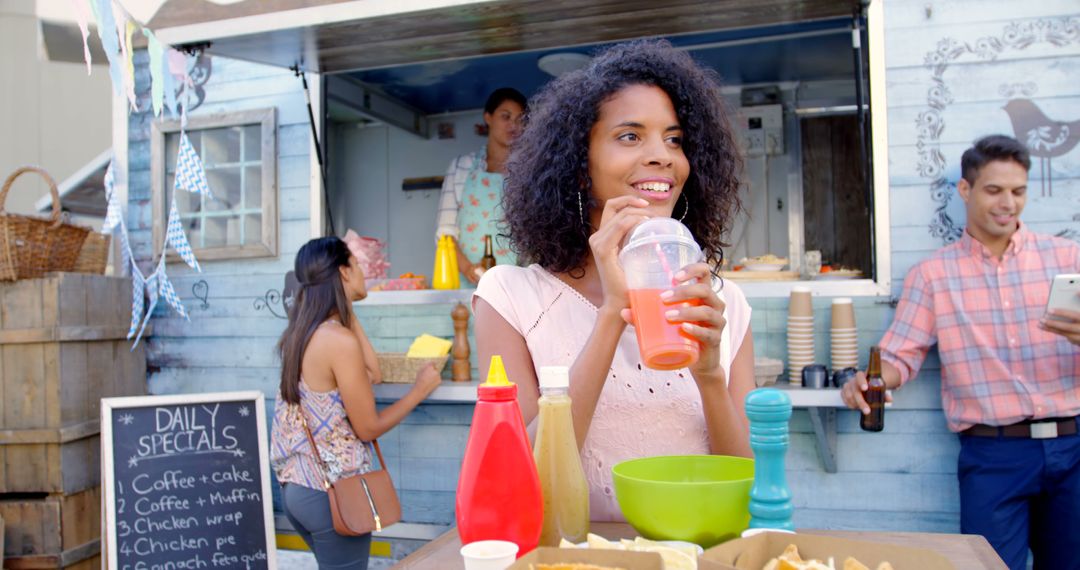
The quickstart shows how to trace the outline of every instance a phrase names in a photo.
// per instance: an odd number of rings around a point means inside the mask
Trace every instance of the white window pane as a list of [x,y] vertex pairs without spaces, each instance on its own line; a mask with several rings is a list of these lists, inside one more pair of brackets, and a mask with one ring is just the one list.
[[221,164],[225,164],[238,162],[240,158],[240,148],[241,127],[228,127],[226,128],[210,129],[202,132],[203,148],[201,154],[204,164],[209,167]]
[[261,209],[262,205],[262,170],[261,166],[250,166],[245,168],[245,174],[244,185],[245,189],[244,202],[245,209]]
[[241,245],[240,223],[241,223],[240,217],[214,217],[205,219],[205,236],[204,247],[210,248],[217,247],[236,246]]
[[[190,192],[183,190],[175,192],[178,211],[182,216],[186,214],[199,212],[201,210],[200,201],[200,194]],[[166,204],[167,209],[170,204]]]
[[189,218],[182,213],[181,214],[182,226],[187,237],[189,244],[194,248],[202,247],[201,223],[199,218]]
[[213,196],[213,200],[207,200],[207,210],[212,212],[217,211],[226,211],[239,208],[241,194],[242,192],[239,167],[207,169],[207,181]]
[[243,126],[244,140],[244,161],[261,161],[261,124]]
[[255,215],[249,215],[245,216],[244,241],[244,245],[258,244],[262,242],[261,222],[262,216],[257,214]]

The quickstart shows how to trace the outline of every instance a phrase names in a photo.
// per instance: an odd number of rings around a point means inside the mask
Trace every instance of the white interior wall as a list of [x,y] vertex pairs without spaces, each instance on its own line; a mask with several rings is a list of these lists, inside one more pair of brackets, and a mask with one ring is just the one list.
[[423,139],[396,127],[335,124],[331,129],[330,167],[333,194],[344,194],[343,205],[334,214],[339,236],[348,228],[387,241],[387,255],[391,265],[388,276],[397,276],[407,271],[431,277],[435,248],[435,221],[439,196],[439,189],[402,191],[402,179],[444,175],[451,160],[456,156],[482,149],[487,139],[474,133],[474,125],[482,122],[482,110],[468,112],[430,116],[433,129],[440,123],[453,122],[455,135],[454,139]]

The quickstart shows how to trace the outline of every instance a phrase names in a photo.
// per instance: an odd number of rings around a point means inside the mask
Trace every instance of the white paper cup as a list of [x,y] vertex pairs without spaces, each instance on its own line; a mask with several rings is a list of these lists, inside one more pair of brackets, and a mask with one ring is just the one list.
[[516,543],[498,540],[485,540],[470,543],[461,547],[460,552],[464,560],[465,570],[504,570],[514,563],[519,548]]

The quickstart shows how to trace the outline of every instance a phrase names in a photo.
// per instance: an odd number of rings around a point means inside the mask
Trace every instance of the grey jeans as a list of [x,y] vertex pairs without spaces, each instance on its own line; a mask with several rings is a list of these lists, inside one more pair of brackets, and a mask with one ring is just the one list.
[[366,570],[368,566],[371,538],[371,533],[360,536],[343,536],[334,531],[328,496],[324,491],[312,489],[297,484],[285,483],[283,487],[283,502],[285,515],[298,533],[313,552],[321,570]]

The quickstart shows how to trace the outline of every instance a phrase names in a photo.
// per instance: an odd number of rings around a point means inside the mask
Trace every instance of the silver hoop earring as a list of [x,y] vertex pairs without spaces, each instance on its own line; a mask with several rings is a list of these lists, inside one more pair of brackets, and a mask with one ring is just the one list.
[[689,207],[689,201],[687,197],[683,195],[684,201],[684,212],[680,218],[679,219],[680,223],[684,221],[687,215]]
[[583,209],[582,196],[581,198],[582,191],[576,192],[579,212],[579,219],[583,227],[585,225],[583,213]]

